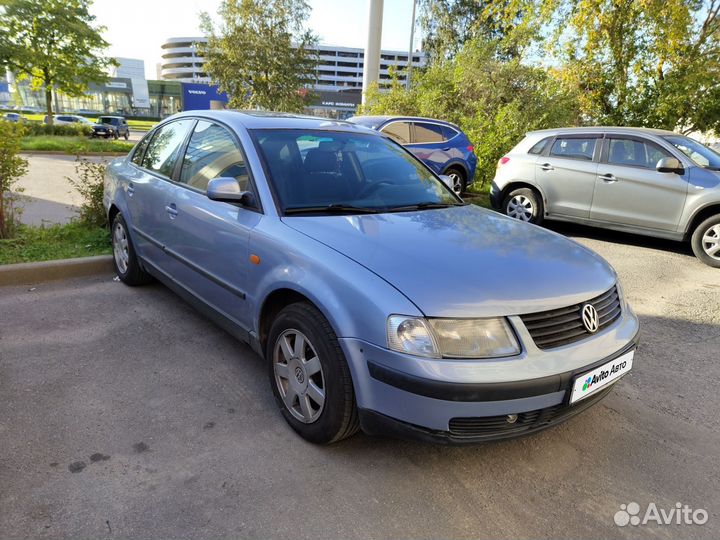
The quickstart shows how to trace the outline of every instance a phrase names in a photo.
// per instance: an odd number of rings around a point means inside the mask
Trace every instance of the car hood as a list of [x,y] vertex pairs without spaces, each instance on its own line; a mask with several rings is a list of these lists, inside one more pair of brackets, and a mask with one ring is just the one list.
[[347,256],[381,277],[405,295],[427,316],[468,317],[521,314],[552,309],[581,302],[605,292],[615,283],[616,275],[611,266],[594,252],[558,234],[533,225],[516,221],[491,211],[470,205],[441,209],[396,213],[342,216],[308,216],[284,217],[283,221],[289,226]]

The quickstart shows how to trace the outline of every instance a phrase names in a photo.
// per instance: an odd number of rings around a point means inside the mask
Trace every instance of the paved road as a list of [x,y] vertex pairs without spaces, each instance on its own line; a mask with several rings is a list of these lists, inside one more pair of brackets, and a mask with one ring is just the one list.
[[[59,223],[66,223],[77,216],[77,210],[82,203],[82,199],[76,190],[68,182],[67,177],[75,177],[75,156],[31,154],[22,156],[28,161],[28,172],[18,181],[18,186],[23,188],[22,197],[23,211],[21,217],[22,222],[31,225],[44,225]],[[87,158],[96,162],[103,161],[102,157],[93,156]],[[105,160],[114,159],[108,156]]]
[[[615,265],[644,326],[635,368],[602,403],[564,424],[533,437],[469,448],[451,448],[359,436],[331,447],[314,447],[295,436],[275,410],[262,361],[159,285],[131,289],[107,277],[0,290],[0,536],[7,538],[218,538],[241,537],[314,538],[422,538],[527,537],[716,538],[720,535],[719,455],[720,427],[717,382],[720,372],[720,272],[701,265],[683,248],[671,243],[568,227],[555,227],[599,251]],[[678,502],[707,510],[711,520],[703,526],[614,526],[613,515],[629,501],[668,509]]]

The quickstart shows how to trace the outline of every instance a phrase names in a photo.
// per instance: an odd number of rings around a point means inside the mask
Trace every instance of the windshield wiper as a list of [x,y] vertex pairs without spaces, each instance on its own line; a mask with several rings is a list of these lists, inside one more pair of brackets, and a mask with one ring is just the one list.
[[385,210],[388,212],[399,212],[419,210],[432,209],[439,209],[446,208],[454,206],[465,206],[469,203],[449,203],[427,202],[423,202],[415,204],[395,207],[390,207]]
[[334,203],[329,205],[311,206],[288,207],[284,210],[285,215],[293,215],[309,213],[321,213],[344,214],[377,214],[379,209]]

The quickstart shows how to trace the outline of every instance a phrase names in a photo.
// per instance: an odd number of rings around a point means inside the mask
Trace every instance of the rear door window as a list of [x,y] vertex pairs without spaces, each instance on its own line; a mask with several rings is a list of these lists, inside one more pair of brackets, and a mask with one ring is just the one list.
[[145,168],[171,178],[175,166],[179,157],[182,145],[194,120],[188,119],[174,121],[160,128],[156,131],[145,152],[141,165]]
[[453,138],[459,134],[460,133],[456,130],[448,126],[444,126],[442,127],[443,137],[445,140],[449,140]]
[[442,126],[435,124],[423,122],[415,122],[415,134],[414,143],[435,143],[444,141],[443,130]]
[[537,155],[541,154],[547,145],[551,137],[546,137],[548,138],[543,139],[535,144],[528,152],[528,153],[533,155]]
[[411,142],[410,129],[410,122],[398,121],[389,124],[381,129],[381,132],[386,134],[400,144],[407,144]]
[[592,161],[597,138],[569,138],[558,137],[555,141],[550,151],[550,156],[572,159]]

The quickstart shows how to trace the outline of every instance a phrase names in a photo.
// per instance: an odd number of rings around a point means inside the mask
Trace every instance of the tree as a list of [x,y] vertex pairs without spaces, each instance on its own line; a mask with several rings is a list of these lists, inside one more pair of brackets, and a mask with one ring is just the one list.
[[454,57],[433,63],[413,79],[412,87],[408,91],[397,81],[392,81],[389,91],[383,93],[375,85],[368,92],[362,114],[414,115],[441,118],[459,125],[473,142],[478,160],[475,181],[484,186],[492,179],[498,159],[532,130],[567,125],[576,125],[579,121],[576,97],[572,92],[568,92],[547,69],[528,65],[518,58],[506,60],[498,57],[499,41],[489,41],[480,38],[468,40]]
[[88,11],[90,2],[86,0],[0,0],[0,68],[5,68],[14,73],[18,80],[29,79],[33,90],[44,89],[48,122],[52,124],[52,88],[72,96],[81,96],[86,92],[89,83],[100,83],[107,80],[107,68],[116,62],[112,59],[106,58],[100,55],[109,44],[100,36],[104,28],[92,26],[95,19]]
[[557,13],[561,14],[555,34],[556,40],[554,48],[561,67],[561,78],[582,94],[581,107],[586,121],[603,124],[630,125],[682,130],[687,131],[720,129],[720,0],[548,0],[555,2]]
[[18,197],[15,193],[22,191],[15,186],[18,179],[24,175],[27,170],[27,161],[18,155],[21,147],[20,141],[25,132],[25,128],[19,123],[0,121],[0,239],[11,238],[17,227],[17,209],[15,204]]
[[540,27],[536,24],[540,19],[540,12],[549,0],[420,0],[420,10],[419,21],[423,35],[423,48],[431,60],[435,59],[450,58],[459,52],[467,41],[480,39],[496,42],[496,54],[502,58],[510,58],[519,56],[540,37]]
[[230,106],[236,108],[255,108],[293,112],[302,110],[308,98],[307,87],[316,81],[317,53],[317,37],[303,27],[309,15],[309,5],[303,0],[223,0],[218,12],[220,22],[217,28],[207,13],[201,14],[201,26],[208,38],[208,43],[204,48],[205,68],[211,79],[218,84],[221,90],[228,93]]

